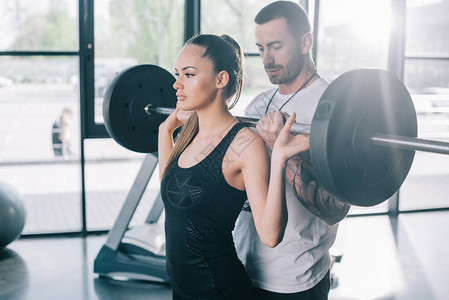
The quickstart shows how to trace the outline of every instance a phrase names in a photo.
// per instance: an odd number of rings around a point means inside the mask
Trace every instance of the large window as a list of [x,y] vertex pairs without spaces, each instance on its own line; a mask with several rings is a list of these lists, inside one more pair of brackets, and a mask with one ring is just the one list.
[[317,63],[320,74],[329,80],[332,80],[342,73],[356,68],[371,67],[385,69],[387,68],[391,18],[391,5],[390,0],[373,0],[367,1],[347,0],[339,1],[321,0],[319,3],[319,11],[317,39],[316,43],[317,51]]
[[[96,0],[94,4],[94,45],[95,49],[94,72],[95,123],[99,125],[103,124],[102,109],[103,96],[108,85],[117,73],[128,67],[140,64],[154,64],[173,72],[176,55],[183,45],[184,23],[184,0],[131,1],[109,0]],[[103,230],[111,227],[116,218],[140,168],[144,154],[132,152],[120,146],[113,139],[90,139],[85,141],[85,149],[86,161],[85,169],[87,218],[87,230]],[[131,224],[143,223],[149,211],[155,195],[158,191],[158,175],[150,183]]]
[[[16,0],[0,2],[0,54],[0,150],[0,181],[6,182],[14,186],[22,195],[27,213],[27,218],[23,234],[34,233],[76,231],[81,231],[81,207],[80,202],[81,178],[79,161],[80,137],[80,124],[79,120],[80,108],[79,81],[78,35],[78,0],[48,0],[44,1]],[[62,132],[62,127],[54,128],[56,123],[62,124],[60,117],[64,109],[71,111],[71,118],[65,119],[65,139],[72,144],[64,152],[57,140]]]
[[0,33],[2,38],[0,40],[0,51],[78,51],[78,0],[43,0],[39,1],[27,0],[5,0],[0,2]]
[[[105,0],[91,1],[69,0],[46,0],[37,2],[29,0],[0,1],[0,88],[0,180],[11,184],[17,188],[24,198],[27,216],[24,234],[33,234],[81,231],[85,223],[87,230],[106,230],[111,227],[140,167],[144,154],[134,153],[120,146],[111,139],[84,139],[80,119],[81,111],[80,100],[87,102],[95,100],[95,122],[102,125],[102,98],[106,87],[116,73],[131,65],[150,63],[172,70],[176,56],[183,43],[184,25],[184,0],[162,1],[129,1]],[[64,151],[62,155],[55,155],[54,139],[62,129],[53,129],[54,124],[61,121],[60,117],[65,108],[71,110],[71,121],[65,136],[70,139],[72,152]],[[146,217],[157,186],[152,179],[142,204],[132,222],[142,222]],[[91,54],[95,56],[94,65],[90,62]],[[81,203],[85,203],[85,216]],[[81,154],[85,155],[81,166]]]
[[183,44],[184,24],[184,0],[168,0],[146,1],[132,0],[128,1],[112,0],[96,0],[94,5],[95,17],[95,123],[103,123],[101,105],[106,87],[116,74],[127,67],[139,64],[154,64],[173,72],[176,57]]
[[[445,141],[449,141],[449,36],[446,31],[449,26],[449,0],[428,1],[408,0],[406,14],[407,18],[406,27],[404,77],[404,81],[412,95],[417,112],[418,120],[419,137]],[[400,197],[400,209],[405,210],[449,207],[449,200],[447,196],[449,192],[449,188],[447,184],[449,180],[449,156],[445,155],[416,152],[412,169],[401,190]]]
[[[102,122],[102,98],[108,84],[117,72],[135,64],[156,64],[172,72],[176,56],[187,32],[195,32],[195,23],[200,22],[201,33],[230,34],[241,44],[246,55],[246,74],[243,96],[233,113],[241,115],[248,102],[258,93],[271,87],[255,47],[253,19],[257,12],[270,1],[206,0],[202,1],[167,0],[142,1],[98,0],[4,0],[0,5],[0,180],[15,186],[23,196],[27,213],[24,234],[110,229],[132,185],[145,155],[129,151],[107,137]],[[388,68],[391,58],[390,34],[392,15],[398,12],[391,8],[394,3],[406,3],[405,12],[405,52],[395,58],[403,71],[403,80],[411,93],[417,112],[420,137],[449,141],[449,36],[446,31],[449,26],[449,0],[405,0],[401,2],[386,0],[355,1],[305,0],[300,2],[309,4],[310,18],[316,25],[317,66],[321,75],[330,81],[347,70],[363,67]],[[448,208],[449,156],[417,151],[412,168],[399,193],[399,210],[431,209]],[[152,178],[133,222],[140,223],[145,219],[158,187],[157,179]],[[73,112],[65,136],[70,142],[70,149],[60,146],[55,138],[61,129],[53,128],[66,108]],[[369,209],[354,207],[350,213],[382,213],[388,211],[388,201]],[[92,116],[91,125],[100,130],[91,136],[85,126],[86,112]],[[184,20],[186,7],[195,7],[201,2],[201,10]],[[57,149],[63,150],[59,156]]]

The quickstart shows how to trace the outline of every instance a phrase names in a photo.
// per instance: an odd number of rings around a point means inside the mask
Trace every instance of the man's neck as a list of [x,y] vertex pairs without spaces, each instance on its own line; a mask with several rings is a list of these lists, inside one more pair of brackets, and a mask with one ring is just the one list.
[[[282,94],[286,95],[295,93],[301,87],[307,82],[307,84],[302,88],[304,89],[312,84],[319,76],[314,69],[303,69],[297,77],[291,81],[287,83],[278,85],[278,90],[280,94]],[[314,76],[310,81],[309,79],[313,76]]]

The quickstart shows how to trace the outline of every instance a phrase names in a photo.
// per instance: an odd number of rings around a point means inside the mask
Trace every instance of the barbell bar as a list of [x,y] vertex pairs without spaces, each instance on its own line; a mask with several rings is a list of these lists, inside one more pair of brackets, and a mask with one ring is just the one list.
[[[408,174],[414,158],[415,150],[449,154],[449,143],[421,139],[417,138],[417,125],[416,114],[410,94],[401,81],[387,71],[376,69],[357,69],[345,73],[334,79],[324,92],[319,101],[311,124],[294,124],[293,133],[310,134],[310,158],[314,172],[319,182],[327,192],[341,201],[358,206],[371,206],[379,204],[391,197],[400,187]],[[106,88],[103,105],[104,124],[109,134],[121,145],[133,151],[148,153],[157,151],[158,127],[175,108],[177,100],[173,85],[176,79],[165,69],[152,65],[139,65],[122,70]],[[249,123],[254,127],[258,119],[243,117],[235,117],[240,121]]]
[[[374,133],[371,137],[371,142],[375,145],[387,147],[392,147],[404,150],[421,151],[444,154],[449,154],[449,143],[439,141],[409,137],[399,136],[380,133]],[[155,107],[151,104],[149,104],[144,107],[144,111],[149,115],[153,114],[170,115],[176,108],[164,107]],[[297,123],[292,124],[290,132],[293,134],[305,134],[310,135],[311,124]],[[260,119],[256,118],[240,116],[233,116],[240,122],[248,123],[251,127],[255,127]]]
[[[169,115],[176,109],[169,107],[155,107],[151,104],[149,104],[144,107],[144,110],[148,115],[155,114]],[[297,123],[293,123],[290,132],[297,134],[309,134],[310,132],[310,126],[309,124]],[[234,116],[239,122],[243,122],[248,124],[252,127],[256,126],[259,120],[259,119],[255,118],[240,116]]]

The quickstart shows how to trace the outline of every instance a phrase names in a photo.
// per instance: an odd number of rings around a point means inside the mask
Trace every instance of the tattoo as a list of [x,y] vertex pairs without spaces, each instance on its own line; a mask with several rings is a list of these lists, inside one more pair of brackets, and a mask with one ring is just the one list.
[[313,171],[310,160],[309,152],[306,151],[289,159],[287,163],[286,176],[297,199],[301,202],[303,206],[314,214],[322,219],[328,224],[333,225],[345,218],[351,206],[342,202],[328,194],[320,184],[317,179]]

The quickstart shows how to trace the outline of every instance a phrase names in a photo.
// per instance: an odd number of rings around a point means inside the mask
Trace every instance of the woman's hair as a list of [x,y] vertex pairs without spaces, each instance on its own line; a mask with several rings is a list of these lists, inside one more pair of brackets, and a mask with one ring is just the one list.
[[[184,45],[196,45],[201,47],[205,50],[202,56],[209,59],[213,65],[213,69],[217,73],[225,70],[229,75],[229,80],[224,89],[224,95],[228,105],[233,97],[235,98],[229,106],[229,110],[234,107],[241,95],[243,83],[243,52],[240,46],[232,37],[225,35],[200,34],[193,37],[188,40]],[[199,129],[197,112],[193,112],[189,119],[183,127],[176,141],[173,151],[171,152],[164,170],[163,175],[175,159],[186,148],[196,135]]]

